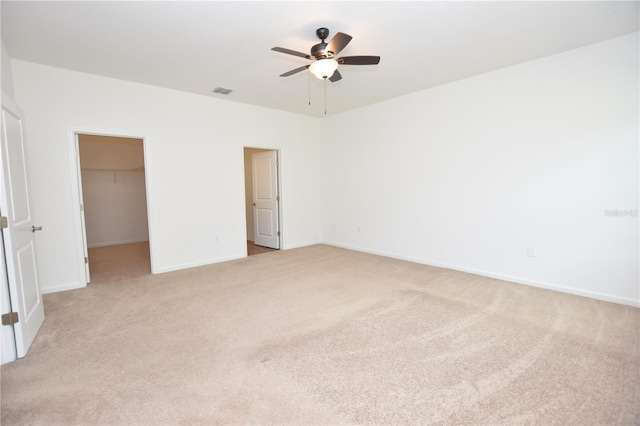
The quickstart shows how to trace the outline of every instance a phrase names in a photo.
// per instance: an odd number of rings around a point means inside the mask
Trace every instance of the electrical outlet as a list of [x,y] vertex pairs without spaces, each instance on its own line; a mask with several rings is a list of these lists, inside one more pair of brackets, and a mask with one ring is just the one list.
[[537,255],[537,248],[534,246],[528,246],[527,251],[527,256],[530,257],[535,258]]

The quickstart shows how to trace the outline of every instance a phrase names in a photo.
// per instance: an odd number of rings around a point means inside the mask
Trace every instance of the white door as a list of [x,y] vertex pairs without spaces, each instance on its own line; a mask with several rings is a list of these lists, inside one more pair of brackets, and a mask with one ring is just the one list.
[[253,199],[254,211],[254,244],[277,249],[280,249],[278,205],[279,200],[278,191],[278,170],[277,151],[266,151],[252,154]]
[[38,227],[34,227],[29,197],[27,175],[27,164],[25,151],[22,112],[11,100],[2,97],[1,135],[2,179],[0,205],[2,216],[7,218],[7,227],[2,229],[2,234],[6,256],[6,264],[9,283],[9,289],[12,312],[17,312],[18,322],[13,324],[18,357],[24,357],[44,320],[44,311],[42,297],[38,285],[37,262],[34,241]]
[[79,136],[76,132],[74,137],[75,149],[76,172],[78,179],[78,186],[77,184],[78,191],[80,215],[81,231],[83,247],[85,270],[85,279],[86,283],[90,283],[90,275],[88,259],[88,247],[86,233],[86,220],[84,210],[84,202],[82,188],[82,176],[80,159]]

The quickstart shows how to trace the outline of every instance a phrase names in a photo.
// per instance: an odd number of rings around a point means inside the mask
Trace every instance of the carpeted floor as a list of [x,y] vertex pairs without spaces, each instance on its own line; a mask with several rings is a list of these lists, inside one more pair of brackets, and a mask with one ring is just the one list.
[[291,250],[277,251],[234,261],[153,276],[134,268],[123,268],[121,275],[107,277],[95,272],[89,288],[45,296],[46,321],[27,357],[2,367],[2,424],[153,425],[190,424],[538,424],[543,425],[640,424],[639,309],[321,245]]

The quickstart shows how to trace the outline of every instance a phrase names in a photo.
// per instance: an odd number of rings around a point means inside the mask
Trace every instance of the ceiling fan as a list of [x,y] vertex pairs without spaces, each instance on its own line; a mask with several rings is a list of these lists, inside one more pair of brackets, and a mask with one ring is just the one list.
[[313,63],[293,69],[280,75],[280,77],[287,77],[309,68],[311,72],[318,78],[335,82],[341,80],[342,76],[338,70],[338,65],[377,65],[380,61],[380,56],[347,56],[335,58],[338,53],[344,49],[351,40],[352,36],[339,32],[328,42],[324,42],[329,35],[329,30],[326,28],[318,28],[315,33],[321,42],[313,46],[308,54],[280,47],[273,47],[271,50],[304,58],[315,61]]

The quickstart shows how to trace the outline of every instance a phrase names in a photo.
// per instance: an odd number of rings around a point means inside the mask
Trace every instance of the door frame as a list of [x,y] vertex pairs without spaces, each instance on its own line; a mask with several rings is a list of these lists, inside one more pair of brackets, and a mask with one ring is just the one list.
[[78,135],[89,135],[137,139],[142,140],[144,165],[145,186],[150,257],[151,273],[156,274],[153,245],[153,218],[150,200],[150,170],[148,156],[148,138],[133,132],[117,132],[74,127],[68,129],[68,143],[70,162],[72,201],[73,205],[76,248],[76,255],[79,277],[84,277],[85,285],[89,282],[89,270],[85,260],[88,251],[85,222],[83,218],[84,213],[81,209],[82,195],[82,180],[78,141]]
[[[283,243],[285,230],[283,228],[283,213],[282,174],[283,164],[282,157],[282,153],[280,149],[256,146],[243,146],[242,156],[243,160],[243,170],[246,172],[245,154],[246,154],[245,149],[254,149],[264,151],[276,151],[277,163],[278,163],[276,172],[277,180],[277,185],[279,200],[277,204],[278,218],[278,226],[280,233],[278,237],[279,241],[279,250],[284,250],[285,248]],[[246,205],[243,210],[245,213],[245,245],[248,240],[248,234],[246,224],[247,220],[246,213]],[[242,174],[245,178],[244,187],[244,193],[246,198],[246,173]],[[250,163],[249,168],[251,171],[251,178],[253,179],[252,165]],[[250,197],[254,197],[252,193]],[[248,257],[248,250],[246,253]]]

